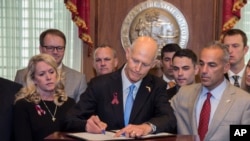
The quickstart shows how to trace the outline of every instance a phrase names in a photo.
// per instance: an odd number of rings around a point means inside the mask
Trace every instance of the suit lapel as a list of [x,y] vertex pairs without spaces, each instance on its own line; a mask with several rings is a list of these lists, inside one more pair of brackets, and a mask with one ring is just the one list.
[[243,74],[242,77],[240,84],[240,88],[245,89],[243,88],[247,86],[245,86],[246,84],[245,83],[246,79],[245,81],[246,77],[245,75],[247,74]]
[[199,94],[200,94],[202,89],[202,85],[200,84],[194,89],[193,94],[192,98],[191,96],[190,104],[189,104],[191,108],[189,108],[190,112],[189,110],[189,116],[194,118],[189,118],[193,120],[191,121],[190,121],[193,131],[194,134],[198,134],[197,130],[198,128],[197,122],[195,121],[197,121],[196,116],[196,108],[195,108],[197,104],[199,98]]
[[151,91],[151,90],[148,89],[153,87],[153,84],[151,82],[151,78],[148,76],[146,76],[143,80],[140,86],[136,95],[136,96],[133,106],[130,117],[130,121],[133,121],[138,115],[141,110],[144,106],[145,103],[150,95]]
[[[110,90],[111,90],[108,95],[110,100],[109,100],[112,106],[111,106],[113,110],[114,116],[118,118],[115,120],[118,120],[121,125],[124,125],[124,121],[123,104],[123,89],[122,84],[121,71],[119,71],[117,72],[113,75],[111,77],[111,81],[113,81],[109,84],[112,85]],[[112,103],[113,100],[117,98],[114,96],[117,96],[118,102],[119,103]]]
[[[4,86],[2,82],[4,81],[2,80],[4,79],[0,78],[0,95],[1,99],[0,97],[0,102],[3,103],[5,99],[5,94],[6,96],[5,92],[6,93],[3,88]],[[2,108],[1,106],[0,110]]]
[[65,75],[65,77],[68,72],[69,74],[70,69],[71,68],[69,68],[63,64],[62,63],[61,73],[62,71]]
[[68,81],[66,76],[69,70],[69,68],[68,68],[63,64],[62,63],[62,68],[58,70],[60,71],[58,71],[62,76],[65,87],[68,85],[70,84],[67,84]]
[[[234,101],[234,99],[232,95],[235,94],[235,89],[233,87],[235,86],[231,85],[228,81],[227,84],[227,89],[224,90],[226,91],[224,91],[218,106],[214,114],[214,116],[209,127],[209,130],[207,130],[211,132],[208,132],[208,136],[214,134],[214,133],[224,118],[226,114],[232,105]],[[211,130],[212,129],[214,130]]]

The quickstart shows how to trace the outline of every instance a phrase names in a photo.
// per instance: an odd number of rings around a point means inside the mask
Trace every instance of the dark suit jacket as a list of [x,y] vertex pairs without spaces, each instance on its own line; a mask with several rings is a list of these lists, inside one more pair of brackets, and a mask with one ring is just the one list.
[[13,108],[14,96],[19,90],[22,86],[23,85],[18,84],[6,79],[0,78],[0,140],[3,141],[9,141],[10,139],[11,130],[12,124],[12,112]]
[[[80,100],[77,104],[69,113],[67,123],[67,130],[80,132],[85,130],[86,120],[92,115],[98,115],[100,119],[108,124],[107,130],[111,130],[120,129],[124,127],[123,97],[123,93],[121,71],[123,69],[119,69],[119,70],[110,74],[100,76],[92,79],[89,84],[86,91],[81,96]],[[169,132],[173,132],[176,126],[176,119],[167,97],[166,92],[166,83],[158,77],[152,75],[148,75],[143,79],[139,88],[134,102],[130,119],[129,124],[141,124],[145,122],[150,122],[157,126],[156,132],[160,132],[164,131]],[[111,104],[115,93],[117,93],[119,104]]]
[[175,85],[174,87],[167,89],[167,94],[169,99],[171,99],[178,91],[180,87],[180,86]]

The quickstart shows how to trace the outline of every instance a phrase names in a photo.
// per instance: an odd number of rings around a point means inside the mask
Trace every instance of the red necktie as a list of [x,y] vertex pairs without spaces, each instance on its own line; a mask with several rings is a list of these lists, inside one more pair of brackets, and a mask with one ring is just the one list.
[[208,129],[209,120],[210,116],[211,107],[210,102],[210,98],[212,95],[209,91],[207,94],[207,98],[204,103],[200,114],[199,125],[198,129],[198,133],[200,137],[200,141],[203,141]]

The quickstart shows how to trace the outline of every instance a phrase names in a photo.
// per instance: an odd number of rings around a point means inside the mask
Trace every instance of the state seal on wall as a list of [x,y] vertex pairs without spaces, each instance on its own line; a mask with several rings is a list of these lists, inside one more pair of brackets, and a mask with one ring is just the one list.
[[122,24],[121,31],[121,39],[122,45],[124,49],[131,46],[133,40],[140,36],[150,36],[156,40],[159,46],[158,55],[160,55],[161,48],[166,44],[171,43],[175,43],[179,44],[181,48],[186,48],[188,42],[189,36],[188,25],[182,13],[173,5],[165,1],[161,0],[147,0],[147,1],[140,3],[133,8],[127,15]]

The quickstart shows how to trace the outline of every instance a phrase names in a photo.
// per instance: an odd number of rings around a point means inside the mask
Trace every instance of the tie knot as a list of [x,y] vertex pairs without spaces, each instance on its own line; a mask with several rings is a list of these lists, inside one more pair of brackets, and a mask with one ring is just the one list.
[[129,92],[133,92],[133,91],[135,87],[135,85],[133,83],[131,86],[130,84],[129,91]]
[[234,79],[234,86],[239,87],[240,87],[239,80],[238,82],[239,76],[238,75],[235,75],[231,77]]
[[207,99],[210,99],[212,95],[209,91],[207,94]]
[[238,81],[239,76],[238,75],[235,75],[231,77],[236,81]]
[[171,88],[175,86],[177,84],[175,82],[171,81],[169,83],[168,81],[169,88]]

